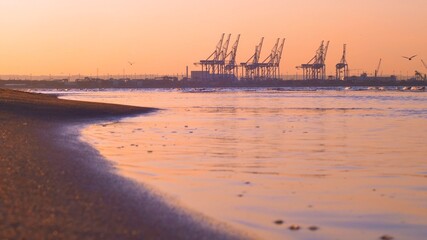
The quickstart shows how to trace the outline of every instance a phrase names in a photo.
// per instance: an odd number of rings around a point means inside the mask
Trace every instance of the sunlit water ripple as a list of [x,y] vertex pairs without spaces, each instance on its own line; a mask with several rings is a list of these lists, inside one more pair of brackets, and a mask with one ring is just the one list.
[[[84,140],[89,142],[108,159],[114,161],[119,173],[149,185],[173,199],[178,204],[266,239],[334,239],[377,239],[384,234],[392,235],[397,239],[424,239],[427,234],[427,163],[426,159],[427,109],[427,93],[387,91],[383,92],[365,91],[356,92],[327,90],[317,91],[274,91],[265,89],[243,90],[224,89],[207,93],[198,93],[176,90],[171,91],[159,90],[81,91],[61,94],[66,98],[72,99],[156,107],[162,110],[143,116],[124,119],[120,121],[88,126],[82,133]],[[288,226],[298,224],[303,228],[298,231],[289,231]],[[316,232],[307,229],[311,226],[320,227]],[[284,220],[283,225],[274,224],[275,220]]]

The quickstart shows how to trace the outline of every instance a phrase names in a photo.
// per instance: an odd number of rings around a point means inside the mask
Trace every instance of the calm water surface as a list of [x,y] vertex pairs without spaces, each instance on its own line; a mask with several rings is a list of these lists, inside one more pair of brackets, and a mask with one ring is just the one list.
[[[119,173],[148,185],[162,193],[174,203],[227,223],[261,239],[376,239],[385,234],[390,235],[397,239],[427,239],[427,93],[402,92],[346,91],[323,90],[319,91],[224,90],[206,93],[197,93],[177,91],[88,91],[65,93],[64,98],[162,108],[162,110],[146,115],[103,124],[89,126],[82,131],[83,139],[93,145],[103,155],[114,162]],[[294,223],[302,227],[299,231],[292,231],[287,228]],[[309,230],[309,226],[318,226],[317,232]],[[275,220],[284,220],[282,225],[275,224]]]

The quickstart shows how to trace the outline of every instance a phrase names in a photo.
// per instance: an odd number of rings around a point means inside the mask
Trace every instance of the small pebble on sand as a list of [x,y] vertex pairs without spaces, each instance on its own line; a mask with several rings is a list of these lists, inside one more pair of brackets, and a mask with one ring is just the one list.
[[317,231],[319,228],[316,226],[310,226],[308,229],[311,231]]
[[281,225],[285,222],[282,220],[277,220],[273,222],[277,225]]
[[289,228],[290,230],[295,231],[300,230],[301,227],[298,225],[291,225]]
[[384,235],[379,238],[382,240],[393,240],[394,238],[392,236],[388,235]]

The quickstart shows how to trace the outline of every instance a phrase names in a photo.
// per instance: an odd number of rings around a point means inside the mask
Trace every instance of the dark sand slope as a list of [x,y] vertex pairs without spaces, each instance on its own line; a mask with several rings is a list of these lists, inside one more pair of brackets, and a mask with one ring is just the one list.
[[86,122],[90,120],[110,117],[125,116],[149,112],[154,109],[102,104],[88,103],[60,100],[55,97],[0,89],[0,239],[236,239],[240,236],[222,231],[214,224],[201,223],[195,218],[190,217],[181,211],[172,208],[135,183],[111,173],[111,166],[98,155],[96,151],[86,144],[77,141],[77,133],[70,130],[69,126]]

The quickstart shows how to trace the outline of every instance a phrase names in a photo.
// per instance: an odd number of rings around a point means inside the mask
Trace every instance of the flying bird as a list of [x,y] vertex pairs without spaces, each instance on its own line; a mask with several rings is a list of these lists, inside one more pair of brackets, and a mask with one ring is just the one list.
[[128,62],[132,67],[135,63],[136,62],[132,62],[128,61]]
[[402,57],[409,60],[410,61],[418,55],[415,55],[410,57],[402,56]]

